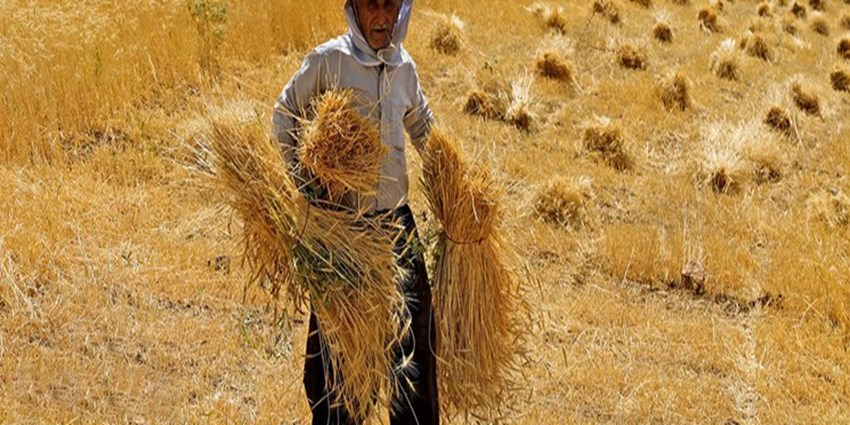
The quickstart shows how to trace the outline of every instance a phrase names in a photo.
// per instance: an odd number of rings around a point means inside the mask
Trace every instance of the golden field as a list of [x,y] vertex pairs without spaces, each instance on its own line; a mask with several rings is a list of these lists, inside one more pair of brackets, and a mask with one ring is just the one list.
[[[850,99],[846,79],[850,69],[850,2],[843,0],[781,1],[630,0],[545,2],[425,0],[418,2],[407,43],[440,126],[463,140],[470,157],[489,166],[505,189],[508,236],[534,273],[526,294],[531,317],[520,389],[497,422],[512,424],[615,423],[805,424],[850,422]],[[299,311],[276,321],[275,308],[261,292],[243,290],[248,272],[240,266],[240,225],[207,180],[206,115],[213,108],[229,104],[269,122],[274,99],[312,46],[346,30],[340,1],[151,0],[74,2],[4,0],[0,2],[0,295],[0,423],[307,423],[309,414],[301,382],[306,322]],[[505,119],[484,119],[463,112],[473,90],[503,93]],[[433,225],[420,189],[412,188],[412,204],[423,229]],[[411,174],[418,178],[420,161],[411,147]],[[447,423],[481,423],[473,418],[447,417]],[[453,13],[464,25],[450,24]]]

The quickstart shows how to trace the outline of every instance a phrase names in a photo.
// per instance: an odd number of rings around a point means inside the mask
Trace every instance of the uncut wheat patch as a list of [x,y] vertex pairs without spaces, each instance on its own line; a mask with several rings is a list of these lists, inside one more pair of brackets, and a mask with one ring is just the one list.
[[324,348],[335,374],[326,381],[334,404],[341,404],[357,418],[367,418],[377,405],[389,406],[393,382],[405,382],[404,371],[395,369],[392,362],[392,349],[403,336],[407,316],[402,297],[396,285],[404,273],[397,265],[393,250],[398,226],[364,219],[351,212],[326,210],[312,206],[297,189],[289,169],[277,147],[267,136],[263,125],[231,111],[222,111],[211,117],[212,133],[210,143],[215,156],[215,180],[222,194],[243,223],[243,256],[251,272],[250,284],[260,285],[276,298],[282,297],[299,307],[309,300],[317,317],[326,344]]
[[474,413],[487,416],[502,408],[516,385],[512,378],[523,343],[523,329],[519,321],[520,305],[520,283],[516,273],[517,256],[506,240],[502,229],[498,198],[500,190],[484,168],[475,167],[463,158],[459,144],[448,135],[435,131],[429,139],[423,158],[422,184],[429,207],[442,226],[436,242],[434,280],[436,303],[441,400],[447,411],[462,414]]

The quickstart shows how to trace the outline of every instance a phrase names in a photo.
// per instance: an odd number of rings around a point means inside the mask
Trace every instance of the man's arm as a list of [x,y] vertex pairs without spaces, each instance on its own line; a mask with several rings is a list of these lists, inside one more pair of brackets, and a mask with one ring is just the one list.
[[292,166],[296,166],[297,133],[299,129],[298,118],[304,118],[311,99],[321,91],[321,68],[323,61],[322,56],[314,52],[308,55],[300,68],[285,87],[275,103],[273,116],[272,135],[278,142],[285,160]]
[[414,68],[414,76],[411,89],[413,102],[411,109],[407,111],[404,117],[404,125],[412,143],[420,155],[424,152],[425,144],[430,134],[434,121],[433,115],[426,98],[421,88],[418,75]]

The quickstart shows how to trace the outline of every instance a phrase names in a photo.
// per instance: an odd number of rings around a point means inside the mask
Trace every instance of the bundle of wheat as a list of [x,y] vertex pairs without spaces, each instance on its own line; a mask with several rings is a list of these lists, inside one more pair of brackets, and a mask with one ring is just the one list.
[[505,242],[500,225],[499,210],[496,202],[497,186],[483,169],[472,167],[463,159],[457,141],[435,131],[429,139],[423,159],[423,186],[430,208],[443,226],[435,247],[436,257],[434,282],[438,328],[438,356],[440,360],[441,398],[447,409],[459,412],[488,412],[501,406],[513,385],[511,377],[522,343],[519,322],[519,283],[513,267],[517,257]]
[[299,163],[309,171],[327,191],[329,200],[334,203],[339,202],[346,193],[351,192],[368,195],[374,193],[374,188],[379,179],[381,166],[389,148],[382,144],[379,130],[358,112],[354,104],[353,92],[349,90],[330,90],[317,98],[313,105],[314,118],[303,122],[303,132],[298,148]]
[[366,418],[376,405],[389,405],[391,382],[401,381],[392,375],[404,372],[393,369],[392,348],[402,338],[406,313],[397,283],[404,273],[397,265],[393,249],[399,226],[363,218],[351,212],[314,208],[297,189],[283,158],[275,144],[268,139],[262,125],[254,121],[242,119],[231,113],[222,113],[211,118],[211,146],[215,156],[215,180],[244,225],[243,246],[245,260],[251,271],[250,284],[260,283],[276,298],[283,294],[299,306],[309,299],[318,319],[332,368],[343,380],[329,376],[327,384],[337,404],[344,405],[355,417]]

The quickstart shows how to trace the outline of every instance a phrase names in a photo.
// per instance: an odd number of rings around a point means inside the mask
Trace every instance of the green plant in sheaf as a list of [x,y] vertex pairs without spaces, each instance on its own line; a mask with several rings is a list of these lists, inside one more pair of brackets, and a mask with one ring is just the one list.
[[225,0],[188,0],[188,5],[189,11],[194,22],[200,39],[199,54],[199,59],[201,67],[207,73],[217,73],[219,69],[218,54],[225,35],[225,29],[227,18],[228,8]]

